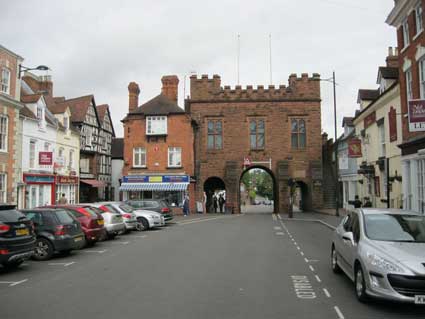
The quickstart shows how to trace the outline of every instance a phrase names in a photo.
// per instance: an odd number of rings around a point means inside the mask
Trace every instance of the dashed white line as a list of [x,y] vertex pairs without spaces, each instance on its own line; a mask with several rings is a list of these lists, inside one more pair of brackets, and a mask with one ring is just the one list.
[[298,250],[302,249],[298,246],[296,246],[297,250]]
[[97,253],[102,254],[106,252],[108,250],[81,250],[82,252],[89,253]]
[[308,263],[308,259],[306,258],[304,258],[305,262]]
[[310,265],[309,267],[312,272],[316,272],[315,271],[314,267]]
[[148,236],[146,235],[136,235],[138,236],[134,236],[132,237],[139,238],[145,238]]
[[316,280],[320,283],[321,281],[320,277],[317,275],[315,275]]
[[282,220],[282,218],[280,214],[277,215],[280,220]]
[[329,292],[326,288],[323,288],[323,290],[325,294],[328,298],[331,298],[331,296]]
[[275,234],[279,236],[283,236],[285,234],[282,232],[276,232]]
[[27,279],[22,280],[17,282],[15,282],[9,285],[10,287],[18,285],[23,283],[29,280]]
[[282,230],[282,228],[278,226],[276,226],[275,225],[274,230]]
[[129,241],[113,241],[115,242],[111,242],[111,244],[117,244],[126,245],[130,243]]
[[334,310],[335,310],[337,314],[339,319],[345,319],[345,318],[338,306],[334,306]]
[[301,250],[300,254],[303,256],[304,256],[304,254]]

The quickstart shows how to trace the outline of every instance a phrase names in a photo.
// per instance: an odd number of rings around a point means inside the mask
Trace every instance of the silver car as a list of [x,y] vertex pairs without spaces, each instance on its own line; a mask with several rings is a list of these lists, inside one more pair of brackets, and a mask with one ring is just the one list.
[[362,302],[366,301],[369,297],[373,297],[418,304],[425,304],[425,216],[401,210],[385,209],[359,209],[345,217],[334,233],[331,254],[331,260],[332,270],[336,273],[343,271],[354,283],[356,296]]
[[134,213],[137,217],[138,222],[140,222],[143,226],[145,230],[156,227],[160,227],[165,226],[165,220],[164,216],[160,213],[154,212],[154,211],[139,209],[134,209]]
[[121,214],[125,225],[125,229],[127,233],[128,232],[132,230],[136,230],[138,229],[138,225],[137,220],[132,208],[128,205],[122,202],[104,202],[100,203],[97,204],[99,204],[109,206],[111,207]]
[[121,213],[114,208],[110,204],[94,203],[90,204],[99,209],[99,213],[101,213],[104,219],[105,224],[104,226],[106,230],[108,239],[113,239],[117,235],[126,232],[126,227],[122,217]]

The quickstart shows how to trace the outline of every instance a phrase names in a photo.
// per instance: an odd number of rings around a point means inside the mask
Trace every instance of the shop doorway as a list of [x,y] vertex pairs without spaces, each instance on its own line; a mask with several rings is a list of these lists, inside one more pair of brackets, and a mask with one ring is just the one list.
[[260,166],[254,166],[244,170],[240,178],[239,189],[239,197],[240,213],[272,213],[276,211],[277,206],[277,197],[278,199],[276,181],[272,171],[270,169]]
[[206,198],[205,203],[206,213],[214,213],[225,212],[226,191],[225,184],[221,178],[217,177],[209,177],[204,183],[204,190]]

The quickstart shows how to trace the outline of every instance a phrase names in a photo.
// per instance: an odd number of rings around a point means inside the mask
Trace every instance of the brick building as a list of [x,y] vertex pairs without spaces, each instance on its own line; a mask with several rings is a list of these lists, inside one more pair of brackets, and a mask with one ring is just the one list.
[[[210,78],[204,74],[200,80],[195,75],[190,78],[190,97],[185,101],[186,112],[191,116],[195,131],[195,146],[194,150],[196,161],[195,166],[197,202],[202,202],[218,189],[225,189],[227,203],[236,213],[240,211],[240,179],[247,170],[254,168],[262,168],[270,173],[274,181],[274,195],[275,211],[288,212],[289,192],[288,182],[291,177],[302,190],[302,205],[304,209],[322,206],[322,160],[320,76],[316,73],[310,78],[307,73],[299,77],[293,74],[289,78],[289,86],[270,87],[266,88],[260,85],[255,90],[251,85],[243,89],[239,86],[232,90],[229,86],[221,87],[221,79],[217,74]],[[248,158],[253,164],[248,167],[244,167],[244,158]]]
[[402,142],[400,146],[402,153],[403,208],[425,213],[425,51],[424,12],[425,0],[396,0],[386,22],[397,29],[397,38],[399,50],[399,75],[401,106],[402,132]]
[[18,199],[17,196],[17,187],[18,175],[16,165],[20,158],[19,129],[19,112],[23,107],[20,101],[19,65],[23,62],[23,58],[0,45],[0,203],[16,204]]
[[[191,181],[194,174],[193,141],[193,131],[190,117],[177,105],[178,87],[178,76],[163,76],[162,81],[162,93],[140,106],[138,102],[140,90],[138,84],[131,82],[128,87],[129,93],[129,111],[126,117],[122,120],[124,127],[124,163],[122,183],[120,189],[123,193],[123,199],[165,199],[171,204],[178,206],[182,204],[185,194],[190,194],[190,198],[194,198],[194,185]],[[191,200],[191,211],[195,209],[195,202]]]

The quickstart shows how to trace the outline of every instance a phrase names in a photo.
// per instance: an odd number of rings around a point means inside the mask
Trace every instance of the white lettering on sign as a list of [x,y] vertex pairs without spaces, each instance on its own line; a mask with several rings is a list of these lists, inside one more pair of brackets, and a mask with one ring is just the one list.
[[299,299],[314,299],[316,298],[316,294],[307,276],[291,276],[293,282],[294,290],[296,294]]

